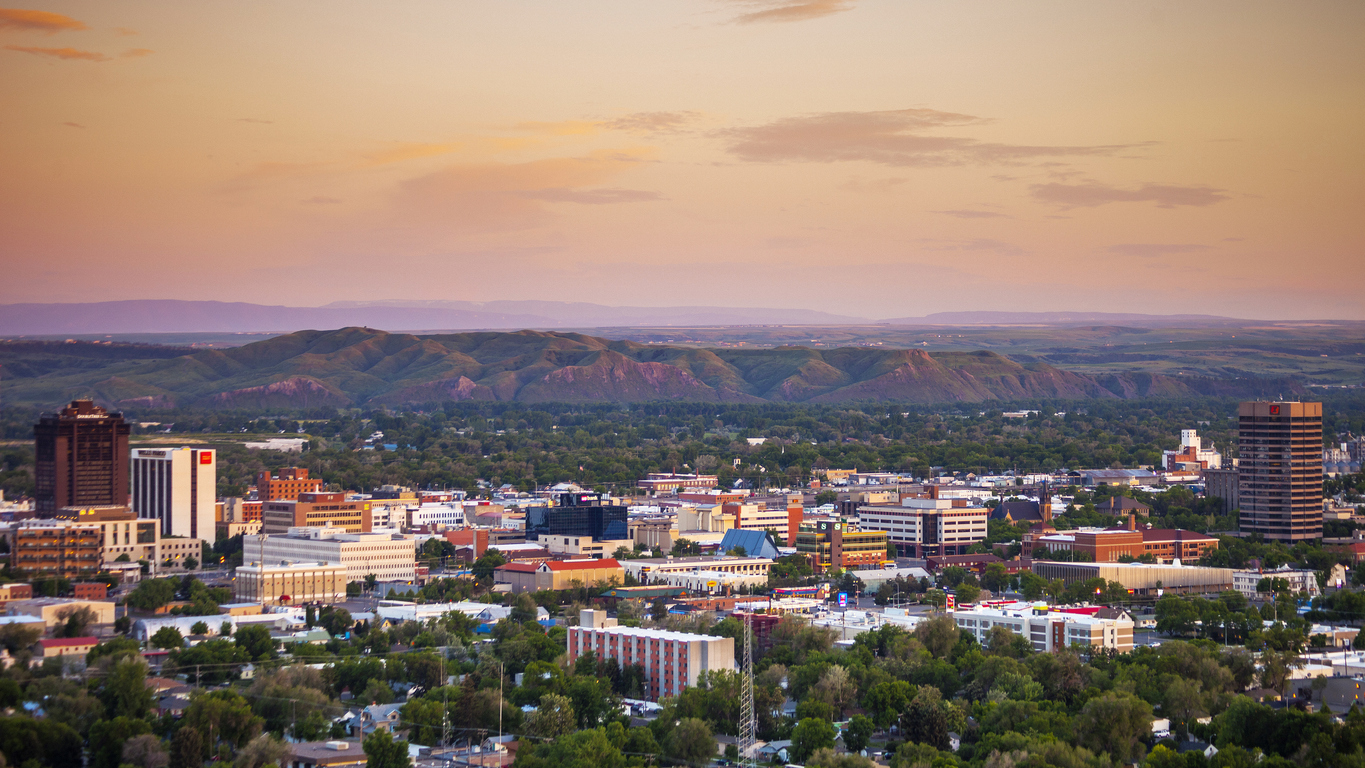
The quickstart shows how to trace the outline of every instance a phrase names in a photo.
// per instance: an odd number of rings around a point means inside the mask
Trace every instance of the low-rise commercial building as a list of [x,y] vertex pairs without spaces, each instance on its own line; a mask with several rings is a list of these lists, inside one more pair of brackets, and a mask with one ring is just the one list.
[[680,557],[648,558],[622,561],[621,566],[641,584],[653,583],[658,575],[671,572],[689,572],[705,570],[732,573],[759,575],[766,579],[772,566],[772,559],[760,557]]
[[3,607],[9,603],[15,601],[29,599],[33,597],[32,585],[25,583],[11,583],[7,584],[0,584],[0,607]]
[[99,642],[98,638],[91,636],[86,637],[64,638],[46,638],[39,641],[39,655],[43,658],[62,657],[71,656],[83,661],[85,657]]
[[303,562],[333,563],[347,566],[349,581],[359,581],[372,574],[380,581],[413,581],[416,576],[416,545],[413,536],[388,533],[351,533],[339,528],[325,526],[292,528],[284,535],[270,535],[244,536],[243,541],[244,564]]
[[959,628],[972,633],[979,643],[988,640],[991,628],[1001,626],[1028,640],[1035,651],[1049,652],[1071,647],[1083,647],[1113,650],[1124,654],[1132,650],[1134,622],[1129,618],[1104,618],[1094,615],[1036,608],[1027,602],[996,607],[982,607],[956,611],[952,615]]
[[115,619],[115,607],[114,602],[45,597],[10,602],[5,608],[10,615],[35,617],[43,620],[48,630],[63,623],[75,612],[83,608],[88,608],[94,615],[93,624],[112,624]]
[[649,473],[645,479],[638,481],[637,486],[651,493],[672,493],[684,488],[699,489],[707,489],[714,488],[718,482],[717,476],[709,475],[664,473]]
[[1126,527],[1102,528],[1083,528],[1075,530],[1047,533],[1034,539],[1032,552],[1036,557],[1040,548],[1054,552],[1065,551],[1081,554],[1093,562],[1117,562],[1122,558],[1140,558],[1147,554],[1160,563],[1196,562],[1208,552],[1218,548],[1219,542],[1215,537],[1182,529],[1156,529],[1136,526],[1134,515],[1130,515]]
[[1216,594],[1233,589],[1233,569],[1166,564],[1118,563],[1082,563],[1033,560],[1031,568],[1033,572],[1046,580],[1061,579],[1066,585],[1098,578],[1119,583],[1133,595],[1141,597],[1156,597],[1160,594]]
[[615,558],[569,560],[561,561],[546,561],[536,567],[536,590],[559,590],[600,585],[607,586],[624,584],[625,571]]
[[[1295,570],[1285,567],[1281,569],[1264,571],[1256,570],[1239,570],[1233,572],[1233,589],[1249,598],[1253,598],[1262,592],[1257,588],[1262,580],[1284,579],[1290,592],[1297,594],[1306,593],[1310,598],[1322,595],[1314,570]],[[1264,591],[1273,592],[1273,587]]]
[[693,593],[712,594],[734,591],[746,587],[752,589],[766,586],[768,581],[766,575],[704,570],[695,571],[673,571],[655,574],[652,583],[684,588]]
[[576,559],[609,557],[619,548],[624,547],[628,550],[633,550],[634,542],[630,540],[597,540],[587,536],[559,535],[541,535],[537,543],[552,554]]
[[327,604],[345,601],[349,573],[347,566],[339,563],[291,563],[278,565],[253,564],[240,566],[235,569],[234,596],[238,601],[266,604],[293,604],[316,602]]
[[285,534],[290,528],[327,526],[344,529],[351,533],[369,532],[366,524],[371,503],[364,500],[348,500],[345,493],[304,492],[295,500],[277,500],[262,502],[263,534]]
[[292,467],[279,470],[278,475],[272,475],[267,469],[258,474],[256,482],[257,490],[257,498],[260,502],[286,500],[296,500],[306,493],[318,493],[323,491],[323,481],[319,478],[311,478],[307,468]]
[[623,667],[639,665],[644,675],[645,698],[652,701],[669,696],[676,696],[686,687],[695,685],[700,674],[707,672],[735,670],[734,639],[650,629],[613,626],[615,621],[596,611],[583,611],[579,626],[568,628],[568,659],[571,664],[590,651],[598,658],[614,660]]

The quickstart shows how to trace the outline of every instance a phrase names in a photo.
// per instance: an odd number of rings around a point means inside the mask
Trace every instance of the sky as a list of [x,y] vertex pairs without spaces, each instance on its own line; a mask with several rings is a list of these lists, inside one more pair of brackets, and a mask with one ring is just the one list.
[[1273,319],[1365,318],[1365,3],[1357,2],[1208,2],[753,0],[198,3],[51,2],[0,9],[0,303],[176,298],[313,306],[333,301],[550,299],[634,306],[800,307],[875,319],[969,310],[1197,313]]

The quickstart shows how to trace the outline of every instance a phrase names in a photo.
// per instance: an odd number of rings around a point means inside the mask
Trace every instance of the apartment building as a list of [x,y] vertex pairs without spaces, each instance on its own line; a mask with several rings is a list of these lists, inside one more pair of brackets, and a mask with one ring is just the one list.
[[735,670],[734,638],[618,626],[601,611],[583,610],[580,615],[580,625],[568,629],[568,659],[571,664],[590,651],[598,658],[614,660],[623,667],[639,664],[644,674],[645,698],[655,701],[665,697],[678,695],[684,688],[696,685],[698,677],[705,672]]
[[414,581],[416,574],[416,544],[413,536],[388,533],[352,533],[341,528],[324,526],[314,527],[292,527],[285,536],[264,534],[243,537],[244,564],[271,564],[295,562],[340,564],[347,567],[349,581],[359,581],[372,574],[382,581]]
[[329,604],[345,601],[349,572],[347,566],[339,563],[292,563],[284,565],[263,565],[255,563],[236,567],[234,577],[234,596],[238,601],[268,604],[298,604],[312,602]]
[[182,447],[171,449],[136,449],[132,451],[131,464],[132,509],[141,517],[161,520],[161,535],[202,539],[210,544],[216,542],[216,452],[210,449]]
[[140,518],[126,506],[103,506],[82,508],[65,508],[59,511],[60,518],[75,523],[95,525],[100,529],[101,566],[119,562],[120,557],[126,556],[124,561],[136,563],[142,559],[154,564],[160,564],[161,521],[154,518]]
[[979,642],[986,642],[993,627],[1002,626],[1027,639],[1035,651],[1050,652],[1070,648],[1106,649],[1124,653],[1132,650],[1134,622],[1129,618],[1102,618],[1097,615],[1036,608],[1030,603],[1016,603],[993,607],[982,607],[956,611],[952,615],[959,628],[973,634]]
[[102,564],[101,549],[102,528],[96,523],[81,523],[65,520],[24,520],[9,524],[6,534],[10,548],[10,568],[29,577],[61,578],[74,579],[99,572]]
[[370,502],[362,500],[347,500],[346,494],[337,492],[304,492],[295,500],[265,501],[262,505],[263,534],[283,534],[296,527],[327,527],[342,528],[351,533],[369,532],[366,523]]
[[986,539],[989,511],[984,507],[968,506],[968,501],[963,499],[905,498],[899,504],[863,505],[857,508],[860,529],[864,531],[884,531],[900,556],[921,558],[933,555],[965,554],[970,546]]

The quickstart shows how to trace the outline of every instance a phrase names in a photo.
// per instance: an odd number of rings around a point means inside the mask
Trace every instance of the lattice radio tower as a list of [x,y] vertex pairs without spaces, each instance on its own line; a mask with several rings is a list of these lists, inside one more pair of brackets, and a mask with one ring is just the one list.
[[741,718],[739,734],[740,765],[744,768],[756,768],[757,720],[754,697],[752,612],[744,616],[743,659],[741,702]]

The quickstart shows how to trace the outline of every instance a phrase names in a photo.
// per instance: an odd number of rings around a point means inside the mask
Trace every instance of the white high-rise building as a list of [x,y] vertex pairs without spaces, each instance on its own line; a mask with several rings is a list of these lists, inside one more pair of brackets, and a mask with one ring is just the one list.
[[132,507],[139,517],[160,519],[162,536],[175,536],[201,539],[210,546],[215,542],[216,452],[211,449],[181,447],[170,449],[133,449],[130,462]]

